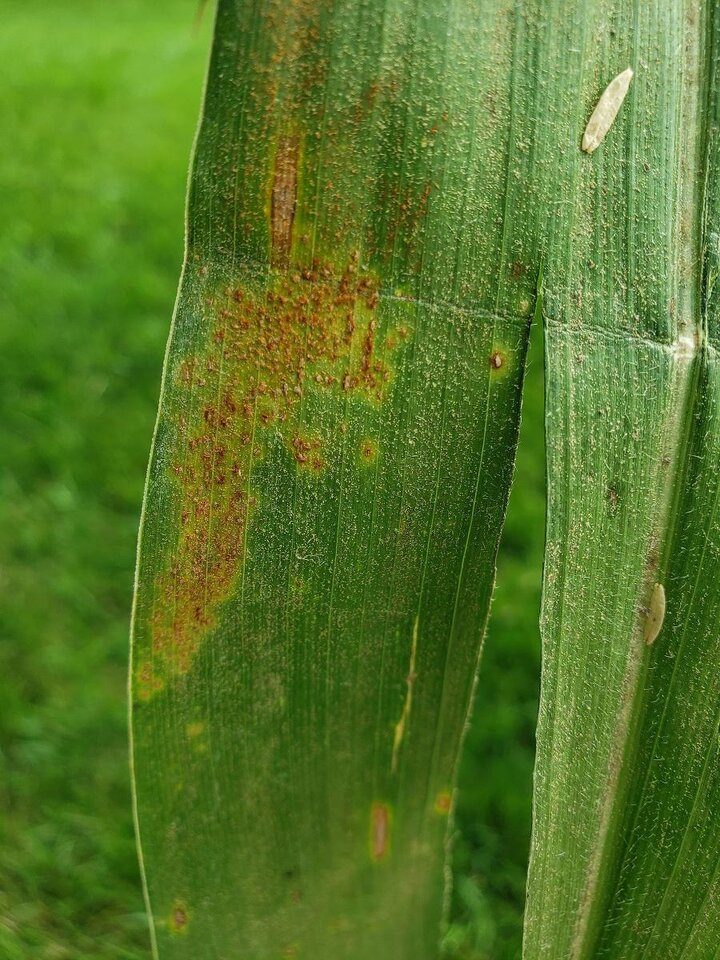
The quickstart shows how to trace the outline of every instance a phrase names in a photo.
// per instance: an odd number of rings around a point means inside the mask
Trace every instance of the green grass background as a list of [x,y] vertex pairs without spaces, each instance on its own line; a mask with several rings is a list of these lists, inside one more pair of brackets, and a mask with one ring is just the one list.
[[[148,937],[134,848],[127,760],[125,680],[136,530],[164,350],[180,266],[186,169],[199,106],[211,24],[194,27],[197,0],[27,0],[0,2],[0,548],[0,957],[4,960],[149,960]],[[514,960],[520,953],[521,916],[529,835],[533,742],[539,675],[538,616],[543,534],[542,370],[537,330],[530,359],[518,469],[501,553],[498,582],[475,712],[462,768],[452,921],[446,942],[448,955],[466,960]]]

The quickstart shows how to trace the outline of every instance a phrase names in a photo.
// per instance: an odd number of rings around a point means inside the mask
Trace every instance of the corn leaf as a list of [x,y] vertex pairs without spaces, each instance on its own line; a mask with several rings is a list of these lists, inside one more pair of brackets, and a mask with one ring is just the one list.
[[[548,520],[542,627],[544,648],[535,791],[535,814],[525,934],[525,958],[709,960],[720,955],[720,767],[718,763],[720,708],[720,517],[720,383],[717,279],[720,226],[720,185],[718,181],[718,6],[698,2],[565,4],[557,0],[545,6],[541,64],[556,147],[541,160],[553,173],[545,198],[552,225],[547,238],[544,302],[546,345]],[[583,129],[606,85],[629,65],[636,71],[626,99],[603,144],[591,155],[580,152]]]
[[186,257],[169,348],[143,514],[133,629],[132,714],[134,781],[140,846],[156,953],[161,958],[414,958],[436,956],[456,763],[477,667],[515,450],[525,349],[537,284],[534,209],[525,187],[534,161],[528,133],[541,110],[531,75],[529,38],[522,12],[509,0],[335,0],[221,0],[189,192]]

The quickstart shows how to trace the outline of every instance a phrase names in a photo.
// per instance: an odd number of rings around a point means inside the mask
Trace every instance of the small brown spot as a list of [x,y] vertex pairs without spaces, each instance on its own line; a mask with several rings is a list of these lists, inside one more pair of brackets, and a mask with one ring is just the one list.
[[505,362],[505,358],[503,354],[499,350],[495,350],[490,354],[489,358],[489,362],[492,369],[497,370],[503,367]]
[[619,495],[617,491],[614,487],[609,487],[607,490],[607,498],[609,506],[609,513],[613,516],[617,513],[619,502]]
[[452,802],[452,797],[450,791],[441,791],[436,798],[434,808],[436,812],[441,815],[447,816],[451,810]]
[[322,470],[326,463],[319,452],[321,445],[321,441],[317,438],[308,438],[297,435],[292,438],[291,444],[295,461],[301,466],[317,471]]
[[170,928],[173,933],[181,934],[186,932],[188,924],[188,914],[187,909],[184,904],[178,902],[173,906],[170,918]]
[[360,449],[360,455],[363,462],[367,464],[371,463],[376,459],[378,451],[378,445],[374,440],[368,438],[361,440]]
[[526,270],[527,269],[525,265],[518,261],[516,261],[512,264],[511,271],[511,275],[513,279],[518,279],[523,276]]
[[381,803],[373,803],[371,807],[370,836],[371,856],[376,862],[385,858],[389,850],[390,828],[390,815],[388,806]]

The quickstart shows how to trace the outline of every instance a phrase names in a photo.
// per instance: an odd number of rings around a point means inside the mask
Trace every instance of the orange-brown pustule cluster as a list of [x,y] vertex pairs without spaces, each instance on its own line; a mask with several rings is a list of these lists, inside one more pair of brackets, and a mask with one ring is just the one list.
[[[181,361],[173,373],[179,397],[175,447],[171,467],[178,492],[179,535],[165,571],[156,578],[151,626],[151,655],[137,668],[138,694],[145,699],[164,686],[166,678],[187,672],[204,635],[216,624],[218,606],[229,597],[243,564],[248,523],[259,502],[251,486],[253,464],[263,457],[268,440],[278,437],[289,455],[304,472],[321,472],[333,455],[318,435],[307,431],[300,421],[304,394],[319,390],[336,392],[341,405],[347,392],[358,394],[373,404],[381,401],[392,377],[385,356],[391,349],[389,336],[379,351],[377,323],[378,292],[376,279],[358,271],[354,256],[341,273],[318,263],[304,271],[282,276],[260,292],[248,285],[229,288],[205,300],[210,329],[206,352]],[[408,335],[404,327],[391,338],[398,346]]]

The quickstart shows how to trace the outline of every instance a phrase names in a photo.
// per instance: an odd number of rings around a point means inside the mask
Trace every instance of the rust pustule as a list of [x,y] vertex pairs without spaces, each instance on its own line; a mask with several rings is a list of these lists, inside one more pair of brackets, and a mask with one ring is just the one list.
[[378,445],[376,441],[370,438],[366,438],[361,441],[360,448],[360,453],[361,461],[366,464],[370,464],[376,459],[378,452]]
[[297,201],[299,144],[297,137],[284,135],[279,138],[275,159],[271,199],[271,259],[274,266],[288,266],[292,242],[292,232]]
[[489,361],[491,368],[495,370],[502,368],[505,362],[505,358],[503,354],[499,350],[495,350],[490,354]]
[[413,627],[409,665],[406,680],[406,693],[402,711],[394,730],[392,755],[391,760],[391,768],[393,773],[397,773],[399,753],[405,736],[406,730],[412,707],[413,689],[417,677],[416,670],[416,663],[419,627],[419,617],[416,616]]

